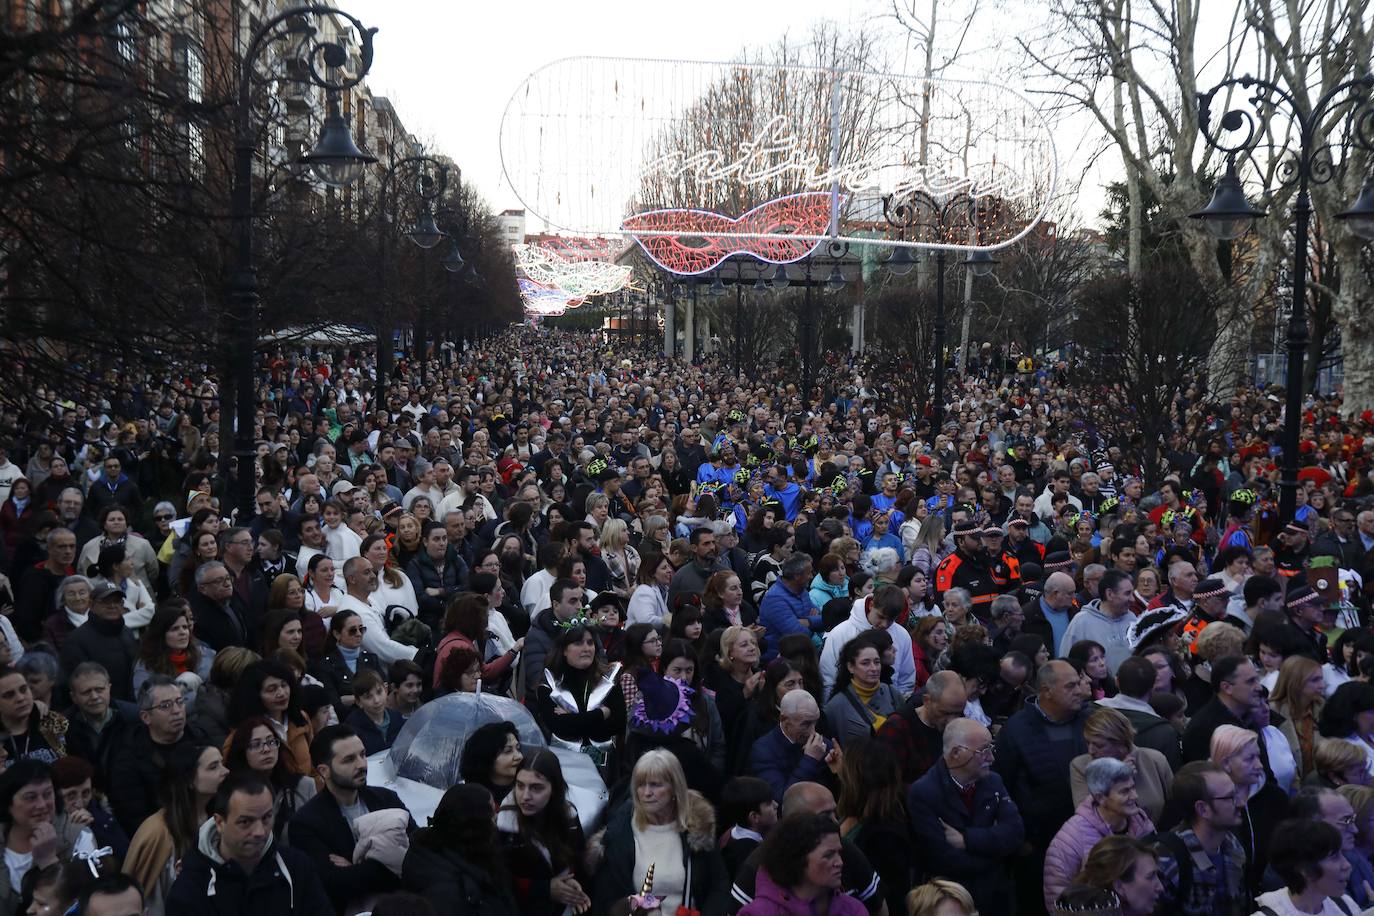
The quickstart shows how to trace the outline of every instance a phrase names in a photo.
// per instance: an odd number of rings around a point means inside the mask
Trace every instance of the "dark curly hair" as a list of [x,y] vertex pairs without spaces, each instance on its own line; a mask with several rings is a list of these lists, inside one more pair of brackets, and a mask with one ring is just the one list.
[[760,850],[760,865],[780,888],[791,888],[800,885],[805,877],[808,855],[829,835],[839,836],[839,827],[831,816],[799,812],[783,818],[768,834]]

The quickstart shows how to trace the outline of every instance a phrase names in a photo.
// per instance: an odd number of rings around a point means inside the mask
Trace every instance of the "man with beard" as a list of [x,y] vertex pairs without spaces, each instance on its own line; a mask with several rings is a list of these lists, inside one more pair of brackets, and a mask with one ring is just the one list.
[[[291,845],[311,858],[338,913],[346,913],[349,904],[398,889],[400,880],[385,862],[371,856],[354,865],[355,835],[353,825],[361,815],[388,809],[406,810],[394,790],[367,785],[367,758],[361,738],[347,725],[334,725],[324,728],[311,743],[311,764],[325,788],[293,816],[289,826]],[[415,824],[408,814],[402,814],[408,822],[407,832],[413,832]]]

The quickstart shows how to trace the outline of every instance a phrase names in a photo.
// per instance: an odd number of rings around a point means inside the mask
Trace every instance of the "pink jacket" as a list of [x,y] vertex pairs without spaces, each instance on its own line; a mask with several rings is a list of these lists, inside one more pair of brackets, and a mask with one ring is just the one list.
[[[1047,849],[1043,877],[1043,886],[1047,910],[1052,912],[1058,898],[1071,883],[1095,843],[1113,833],[1097,811],[1090,796],[1083,799],[1075,813],[1060,829]],[[1154,832],[1155,828],[1151,820],[1141,809],[1128,822],[1127,834],[1138,838]]]
[[[754,900],[739,910],[738,916],[811,916],[813,910],[809,904],[792,896],[788,890],[777,885],[762,867],[757,870]],[[863,903],[847,894],[838,893],[832,898],[828,912],[829,916],[866,916],[867,910]]]

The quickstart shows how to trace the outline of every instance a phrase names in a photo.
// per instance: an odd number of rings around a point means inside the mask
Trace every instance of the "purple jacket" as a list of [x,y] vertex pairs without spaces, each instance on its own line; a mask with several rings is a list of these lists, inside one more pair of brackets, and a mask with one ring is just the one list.
[[[1078,806],[1074,815],[1066,821],[1054,838],[1046,852],[1043,879],[1043,886],[1047,909],[1053,912],[1056,901],[1073,880],[1090,851],[1098,841],[1110,835],[1112,831],[1094,807],[1092,796],[1087,796]],[[1127,832],[1130,836],[1138,838],[1154,832],[1155,828],[1149,817],[1141,809],[1128,822]]]
[[[738,911],[738,916],[811,916],[813,910],[808,902],[797,899],[785,888],[779,887],[762,867],[757,870],[754,900]],[[847,894],[836,892],[830,903],[828,916],[866,916],[867,910],[863,903]]]

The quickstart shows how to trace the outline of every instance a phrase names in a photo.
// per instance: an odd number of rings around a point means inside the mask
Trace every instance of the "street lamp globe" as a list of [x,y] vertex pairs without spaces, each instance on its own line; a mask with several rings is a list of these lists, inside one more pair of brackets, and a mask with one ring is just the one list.
[[342,188],[352,184],[361,177],[367,166],[377,161],[376,157],[362,150],[356,145],[351,132],[339,111],[337,101],[331,99],[318,141],[313,149],[300,157],[301,163],[308,165],[319,180],[332,187]]
[[827,288],[837,292],[843,289],[846,282],[838,263],[832,269],[826,281]]
[[759,274],[752,286],[753,290],[760,293],[767,292],[769,288],[768,285],[763,278],[762,274]]
[[1365,240],[1374,240],[1374,176],[1366,180],[1360,193],[1354,204],[1347,210],[1338,214],[1336,218],[1344,221],[1353,233]]
[[975,277],[985,277],[991,274],[998,262],[988,251],[980,250],[970,253],[963,263]]
[[917,261],[912,255],[909,249],[903,246],[895,247],[886,262],[887,270],[894,276],[902,277],[907,275],[916,267]]
[[1190,214],[1190,218],[1201,220],[1212,235],[1219,240],[1230,241],[1242,237],[1252,228],[1255,220],[1266,215],[1265,211],[1252,206],[1245,197],[1243,188],[1235,170],[1233,162],[1228,162],[1226,173],[1218,183],[1211,200],[1205,208]]
[[462,257],[456,240],[453,242],[449,251],[441,261],[443,268],[452,273],[461,273],[467,265]]
[[418,246],[424,249],[432,249],[445,237],[445,233],[440,230],[434,218],[433,213],[427,209],[422,212],[413,228],[406,233],[411,240]]
[[773,289],[780,290],[787,288],[790,284],[790,280],[787,269],[787,265],[781,263],[777,265],[772,277],[769,282]]

